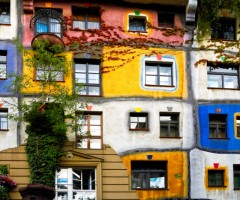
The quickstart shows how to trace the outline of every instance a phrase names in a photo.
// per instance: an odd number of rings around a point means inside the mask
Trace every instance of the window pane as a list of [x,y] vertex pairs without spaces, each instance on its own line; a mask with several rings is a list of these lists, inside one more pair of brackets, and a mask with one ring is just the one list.
[[6,62],[6,58],[8,57],[0,55],[0,62]]
[[[58,183],[57,188],[58,189],[68,189],[68,173],[67,169],[62,169],[58,172],[57,173],[57,185]],[[64,192],[63,194],[65,194]]]
[[208,87],[218,88],[222,88],[222,79],[221,75],[212,75],[208,74]]
[[6,78],[6,64],[0,64],[0,78]]
[[78,72],[84,72],[82,73],[86,72],[86,64],[75,64],[75,71]]
[[100,29],[100,25],[99,22],[88,22],[88,29]]
[[159,71],[160,75],[166,75],[171,76],[171,67],[160,67],[160,73]]
[[99,73],[99,65],[89,64],[88,67],[88,72],[91,73]]
[[159,81],[160,85],[167,85],[171,86],[172,85],[172,81],[171,77],[164,77],[163,76],[159,77],[160,80]]
[[238,77],[236,76],[229,76],[225,75],[224,78],[224,88],[238,88]]
[[163,137],[167,137],[168,135],[168,126],[164,125],[161,125],[160,130],[160,136]]
[[87,82],[86,78],[86,74],[76,74],[77,78],[76,76],[77,83],[86,83]]
[[101,149],[101,139],[90,139],[90,148],[93,149]]
[[73,24],[73,28],[85,29],[85,22],[83,21],[75,21],[74,19]]
[[91,126],[90,128],[90,132],[91,136],[101,136],[101,127],[99,126]]
[[100,87],[90,87],[89,85],[88,89],[89,87],[89,95],[100,95]]
[[146,84],[151,85],[158,85],[158,77],[156,76],[146,76]]
[[129,17],[129,30],[134,31],[145,31],[146,27],[145,22],[146,19],[144,18],[139,18]]
[[93,125],[101,125],[101,116],[97,115],[90,115],[90,124]]
[[68,200],[68,193],[66,192],[57,192],[57,200]]
[[240,137],[240,116],[236,116],[236,124],[237,128],[236,126],[237,130],[237,137]]
[[146,74],[149,75],[157,75],[157,67],[155,66],[148,66],[150,65],[146,66]]
[[99,74],[89,74],[88,77],[88,83],[93,84],[99,84]]

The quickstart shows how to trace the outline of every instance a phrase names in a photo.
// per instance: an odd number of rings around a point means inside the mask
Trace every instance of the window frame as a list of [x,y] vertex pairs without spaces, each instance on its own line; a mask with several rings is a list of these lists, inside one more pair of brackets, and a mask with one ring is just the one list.
[[[159,28],[172,29],[175,27],[175,14],[173,13],[158,12],[158,26]],[[160,22],[163,21],[165,22]]]
[[[228,116],[227,114],[209,114],[209,138],[212,139],[228,139],[228,132],[227,128],[228,128],[227,124],[227,120]],[[221,137],[218,135],[223,134],[220,132],[222,127],[226,131],[222,133],[225,135],[224,137]],[[211,136],[211,129],[214,129],[214,136]],[[210,119],[211,117],[213,118],[212,120]]]
[[[9,129],[8,113],[8,109],[6,108],[0,108],[0,131],[8,131]],[[6,123],[6,128],[2,128],[4,123],[5,125]],[[5,122],[4,120],[5,118]]]
[[[75,91],[81,96],[101,96],[102,94],[102,88],[101,71],[101,64],[100,60],[96,59],[75,59],[74,62],[74,69],[75,87]],[[98,73],[89,73],[89,66],[92,64],[97,65],[99,66],[98,71]],[[91,75],[98,75],[98,82],[100,83],[89,83],[89,76]],[[86,71],[84,72],[78,72],[76,71],[77,66],[75,65],[80,64],[86,65]],[[85,75],[85,83],[78,83],[76,76],[77,74],[81,75]],[[90,89],[92,88],[98,88],[99,93],[97,94],[90,94]],[[85,88],[85,92],[81,94],[82,91],[78,92],[77,87],[81,87]]]
[[[208,63],[207,66],[207,70],[208,88],[211,89],[231,89],[235,90],[240,88],[240,77],[239,66],[237,65],[222,64],[218,63],[216,64],[210,63]],[[209,86],[209,81],[210,76],[220,76],[221,78],[221,87],[217,87]],[[237,87],[226,87],[225,85],[226,81],[223,79],[230,76],[233,77],[237,77]],[[231,68],[234,70],[235,67],[236,72],[230,72],[230,68]],[[229,72],[221,71],[221,69],[224,70],[229,70]],[[213,70],[219,70],[217,71],[213,72],[215,71]],[[234,85],[234,82],[230,82],[233,83]],[[219,69],[220,67],[220,71]]]
[[[103,131],[102,133],[103,125],[103,119],[102,112],[94,111],[84,111],[81,113],[77,113],[77,123],[76,121],[77,126],[81,125],[81,130],[76,133],[76,143],[77,148],[86,149],[102,149],[103,147]],[[91,143],[92,140],[100,140],[100,148],[92,148]],[[98,135],[91,135],[91,127],[99,127],[100,134]],[[91,124],[91,116],[99,116],[99,124]],[[79,124],[78,121],[84,120],[84,118],[87,118],[86,123],[87,124]],[[86,127],[86,131],[84,132],[82,132],[84,126]],[[85,146],[87,147],[82,147],[81,144],[82,146],[85,140]],[[78,142],[81,141],[81,143]]]
[[[233,180],[234,190],[240,190],[240,164],[233,164]],[[239,182],[237,185],[237,180]]]
[[[148,32],[147,27],[147,25],[148,19],[146,15],[141,15],[129,14],[128,17],[128,31],[131,32],[141,32],[146,33]],[[138,26],[140,25],[136,26],[136,25],[132,27],[131,24],[130,20],[135,20],[133,19],[138,20],[143,20],[144,25],[143,27],[142,25],[143,30],[137,30],[132,28],[134,27],[138,27],[138,28],[142,26]],[[137,23],[139,22],[134,22]]]
[[[0,50],[0,56],[2,56],[6,58],[4,61],[1,61],[0,59],[0,65],[4,66],[3,67],[3,75],[4,75],[6,76],[1,76],[2,72],[1,71],[1,66],[0,69],[0,80],[6,80],[7,78],[7,61],[8,63],[7,55],[7,51],[5,50]],[[4,68],[5,66],[5,70]]]
[[[101,29],[101,23],[100,9],[96,8],[86,8],[74,6],[72,6],[72,14],[73,18],[72,23],[72,28],[75,29],[87,30],[88,29],[94,29],[98,30]],[[90,26],[89,23],[91,23],[94,22],[98,23],[98,27],[96,28],[88,27]],[[84,26],[85,27],[78,26],[74,26],[74,22],[82,22]],[[98,20],[93,21],[88,19],[90,18],[91,20],[91,14],[94,13],[93,18],[96,19],[98,18]],[[81,15],[76,15],[75,12],[77,13],[81,13]],[[82,18],[82,20],[79,19]]]
[[[47,16],[43,16],[37,19],[35,23],[35,30],[34,28],[35,35],[49,33],[57,35],[60,38],[62,38],[63,34],[63,29],[62,24],[56,19],[58,18],[54,19],[53,17],[49,16],[45,15]],[[52,10],[57,13],[62,14],[62,10],[61,9],[45,8],[37,8],[36,11],[39,10]],[[41,29],[47,28],[47,30],[45,31],[40,31],[40,28],[38,26],[40,23],[46,25],[41,27],[43,28]],[[53,29],[56,30],[58,29],[57,27],[59,26],[59,30],[57,31],[51,31],[51,28],[55,28]],[[44,18],[44,21],[40,22],[41,18],[43,20]]]
[[[225,187],[225,170],[223,169],[208,169],[207,177],[208,177],[207,181],[208,185],[208,187]],[[222,177],[218,178],[216,173],[221,174]],[[216,184],[219,178],[221,183],[220,184]],[[210,179],[212,179],[213,182],[214,180],[214,184],[210,183]],[[210,177],[210,174],[211,172],[212,174],[211,176],[214,176],[212,177]]]
[[[160,138],[180,138],[180,113],[174,112],[161,112],[159,113],[160,121]],[[164,116],[176,117],[178,119],[176,120],[169,120],[171,121],[167,120],[168,121],[164,120],[161,120],[161,115]],[[164,136],[161,135],[161,130],[162,126],[167,127],[167,134]],[[173,136],[171,136],[171,127],[175,128],[176,126],[177,131],[175,135]]]
[[[175,87],[174,82],[173,64],[174,63],[168,62],[159,62],[145,61],[145,86],[156,87]],[[167,68],[165,67],[170,68],[171,75],[161,75],[161,68]],[[152,73],[147,74],[147,67],[156,67],[157,69],[157,74],[150,74]],[[157,81],[157,83],[153,84],[148,84],[147,81],[147,77],[155,77]],[[165,77],[170,78],[170,84],[166,85],[165,84],[161,84],[161,78],[163,78],[164,80]],[[149,65],[150,64],[152,65]]]
[[[4,8],[3,7],[7,8],[6,13],[7,14],[0,14],[0,24],[1,24],[5,25],[4,24],[8,25],[11,24],[11,15],[10,17],[11,13],[11,9],[10,5],[11,7],[10,1],[6,2],[1,2],[2,6],[0,6],[0,8]],[[1,16],[4,16],[2,17],[3,19],[3,20],[2,22],[1,20]],[[7,19],[7,21],[4,21],[5,20]]]
[[[95,199],[97,199],[98,194],[97,189],[98,191],[97,182],[97,167],[95,166],[82,166],[80,167],[61,167],[61,169],[58,173],[56,170],[55,183],[56,196],[55,198],[57,199],[59,193],[65,194],[69,195],[67,197],[68,200],[72,200],[74,195],[75,194],[72,193],[77,192],[83,193],[83,200],[87,200],[89,198],[85,197],[86,193],[95,193]],[[94,187],[91,182],[91,184],[89,184],[89,181],[92,182],[91,179],[91,171],[89,174],[90,179],[83,178],[87,175],[83,176],[83,171],[87,171],[85,170],[94,170]],[[58,176],[59,178],[58,174],[60,174],[61,170],[65,170],[67,174],[67,178],[65,177],[60,180],[63,183],[58,183]],[[77,178],[76,177],[75,182],[81,182],[81,189],[75,189],[74,186],[74,174]],[[90,188],[88,189],[84,188],[84,183],[87,179],[87,184],[89,188],[90,185]],[[58,186],[62,187],[66,187],[68,188],[60,189],[62,188],[58,188]],[[76,171],[81,172],[81,175],[77,173],[76,172]],[[75,173],[74,171],[75,169]]]
[[240,139],[240,113],[235,113],[234,116],[234,125],[235,133],[235,137]]
[[[147,112],[130,112],[129,115],[129,130],[132,131],[149,131],[149,117]],[[141,123],[139,119],[141,116],[141,118],[145,117],[145,127],[141,128],[140,126],[139,128],[140,124],[144,124],[142,123]],[[132,126],[131,125],[135,123],[137,123],[136,128],[132,128]],[[138,121],[133,121],[132,119],[133,117],[138,119],[136,120]]]
[[[222,40],[231,41],[235,41],[237,36],[237,28],[236,23],[237,25],[236,21],[238,21],[234,18],[222,17],[220,17],[218,21],[211,25],[211,40]],[[233,35],[233,39],[225,38],[224,38],[223,34],[230,31],[225,31],[220,29],[223,29],[220,27],[224,25],[222,24],[226,25],[226,24],[230,26],[230,25],[234,27],[234,30],[232,31]],[[216,36],[214,35],[217,34]],[[231,23],[233,24],[230,24]]]
[[[149,161],[147,160],[132,160],[131,163],[131,189],[134,190],[167,190],[168,188],[168,162],[163,160],[162,161],[156,160]],[[152,178],[156,179],[161,177],[163,177],[164,182],[164,186],[162,187],[151,187],[151,179]],[[133,176],[138,176],[136,175],[140,176],[140,180],[140,185],[143,185],[144,180],[147,186],[146,188],[142,187],[139,186],[139,181],[138,179],[139,177],[137,177],[137,183],[134,183],[136,179],[134,180]],[[152,176],[156,176],[157,172],[159,176],[160,175],[164,175],[159,177],[151,177]],[[141,169],[139,169],[135,166],[141,166]],[[147,178],[146,180],[147,177],[149,180],[149,182],[146,182]],[[160,167],[158,168],[160,169],[156,169],[156,166]],[[152,184],[154,184],[154,180],[153,182]],[[136,185],[136,186],[133,185],[137,184]]]

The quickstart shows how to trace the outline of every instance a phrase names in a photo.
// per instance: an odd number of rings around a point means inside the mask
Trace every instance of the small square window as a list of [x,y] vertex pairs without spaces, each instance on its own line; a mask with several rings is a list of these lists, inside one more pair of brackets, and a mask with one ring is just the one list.
[[148,113],[138,113],[132,112],[131,114],[130,112],[129,129],[132,130],[140,130],[144,131],[148,130],[149,126],[148,128]]
[[179,137],[179,113],[160,113],[160,137],[170,137],[168,138],[175,137]]
[[148,86],[173,86],[173,70],[172,63],[156,62],[146,62],[145,65],[145,85]]
[[7,51],[0,51],[0,79],[6,79],[7,77]]
[[239,164],[235,164],[233,165],[233,169],[234,183],[234,189],[240,189],[240,165]]
[[74,27],[72,28],[77,28],[85,30],[86,29],[100,29],[100,14],[98,9],[89,9],[78,7],[72,7],[73,22],[72,26]]
[[221,138],[227,138],[227,122],[226,124],[227,119],[227,115],[223,114],[209,114],[209,134],[210,138],[216,139]]
[[167,187],[167,161],[131,161],[131,177],[132,189],[166,189]]
[[223,187],[224,185],[224,170],[208,170],[208,186],[211,187]]
[[174,28],[174,16],[175,16],[174,14],[166,13],[158,13],[158,27],[165,28]]
[[10,24],[10,2],[1,2],[0,9],[0,24]]
[[147,20],[145,16],[129,16],[129,31],[144,32],[146,32],[146,24]]
[[220,18],[218,21],[211,25],[211,39],[215,39],[232,40],[236,40],[236,19],[230,18]]
[[239,66],[237,65],[219,64],[213,65],[212,63],[208,63],[207,69],[208,73],[207,75],[208,77],[208,87],[211,88],[236,89],[240,88],[239,87]]
[[0,130],[8,130],[8,109],[0,109]]

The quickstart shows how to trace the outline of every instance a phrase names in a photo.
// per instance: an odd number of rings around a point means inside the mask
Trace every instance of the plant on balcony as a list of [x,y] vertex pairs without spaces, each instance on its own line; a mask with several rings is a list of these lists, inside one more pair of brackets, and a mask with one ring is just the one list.
[[[59,77],[67,77],[71,68],[71,63],[68,62],[65,55],[62,51],[62,46],[55,45],[49,46],[48,41],[37,41],[34,45],[35,51],[28,51],[22,48],[22,46],[19,47],[20,51],[23,55],[25,68],[29,70],[32,73],[36,72],[36,77],[37,81],[32,80],[31,76],[21,75],[14,75],[15,81],[9,87],[17,91],[26,91],[33,87],[37,88],[38,90],[37,94],[32,99],[28,98],[22,98],[18,108],[23,114],[21,119],[17,116],[11,115],[12,118],[18,120],[23,120],[26,124],[26,132],[28,136],[26,140],[26,148],[27,156],[30,168],[30,183],[53,187],[55,182],[55,173],[59,165],[59,159],[63,154],[62,148],[67,138],[67,132],[70,127],[74,131],[79,128],[75,126],[74,120],[76,107],[78,104],[78,108],[84,107],[84,104],[78,103],[78,96],[74,94],[68,86],[61,81],[59,81]],[[26,188],[19,192],[25,193]],[[32,188],[30,189],[34,190],[37,188]]]
[[7,174],[8,174],[8,171],[6,166],[0,166],[0,200],[6,200],[8,199],[8,195],[9,191],[10,191],[14,188],[16,187],[16,182],[9,178]]

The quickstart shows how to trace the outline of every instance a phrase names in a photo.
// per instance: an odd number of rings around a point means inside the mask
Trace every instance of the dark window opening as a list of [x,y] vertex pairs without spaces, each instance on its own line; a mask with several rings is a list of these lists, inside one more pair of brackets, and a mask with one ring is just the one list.
[[131,161],[131,177],[132,189],[166,189],[167,187],[167,161]]
[[174,19],[175,15],[174,14],[164,13],[158,13],[158,27],[167,28],[174,28]]
[[146,17],[129,16],[129,31],[134,31],[145,32],[146,30]]
[[209,128],[210,138],[227,138],[227,115],[223,114],[209,114]]
[[211,187],[220,187],[224,186],[224,170],[208,170],[208,186]]
[[133,112],[131,113],[130,114],[130,118],[129,122],[130,120],[129,129],[132,130],[148,130],[148,113],[138,113]]
[[179,113],[160,113],[160,137],[179,137]]
[[240,189],[240,165],[238,164],[234,164],[233,167],[234,182],[234,189]]
[[10,2],[1,2],[0,9],[0,24],[10,24]]

